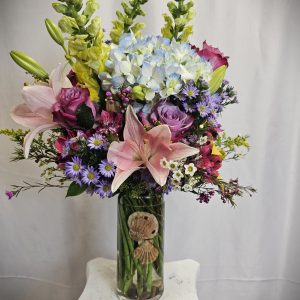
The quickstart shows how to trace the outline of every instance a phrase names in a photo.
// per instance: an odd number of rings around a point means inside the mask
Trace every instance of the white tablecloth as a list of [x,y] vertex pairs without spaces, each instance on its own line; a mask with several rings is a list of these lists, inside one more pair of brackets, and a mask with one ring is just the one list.
[[[171,262],[165,264],[165,269],[164,282],[165,286],[164,293],[161,300],[198,300],[196,288],[196,281],[199,264],[192,260],[183,260],[181,261]],[[79,300],[114,300],[118,299],[116,292],[116,261],[102,258],[97,258],[87,263],[87,282],[84,290]]]

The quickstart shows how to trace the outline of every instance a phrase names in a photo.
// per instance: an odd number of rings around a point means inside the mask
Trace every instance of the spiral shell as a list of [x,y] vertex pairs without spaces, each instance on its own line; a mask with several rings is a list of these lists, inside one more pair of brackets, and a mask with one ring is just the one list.
[[156,217],[152,214],[145,212],[135,212],[129,216],[128,223],[129,229],[129,233],[131,238],[136,241],[153,239],[157,234],[158,233],[159,225]]
[[146,265],[150,263],[152,263],[158,258],[159,252],[155,247],[152,242],[153,241],[145,240],[147,241],[143,241],[140,246],[137,247],[134,251],[134,258],[138,259],[142,265]]

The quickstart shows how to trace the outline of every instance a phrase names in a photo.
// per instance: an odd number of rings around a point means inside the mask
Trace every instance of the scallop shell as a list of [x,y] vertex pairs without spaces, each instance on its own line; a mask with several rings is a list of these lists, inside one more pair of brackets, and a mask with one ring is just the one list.
[[156,236],[158,232],[159,226],[157,219],[154,215],[146,212],[135,212],[129,216],[128,222],[129,230],[129,234],[132,239],[136,241],[152,239]]
[[138,259],[142,265],[146,265],[150,263],[152,263],[158,258],[159,252],[155,247],[152,242],[153,241],[145,240],[147,241],[143,241],[141,245],[137,247],[134,251],[134,258]]

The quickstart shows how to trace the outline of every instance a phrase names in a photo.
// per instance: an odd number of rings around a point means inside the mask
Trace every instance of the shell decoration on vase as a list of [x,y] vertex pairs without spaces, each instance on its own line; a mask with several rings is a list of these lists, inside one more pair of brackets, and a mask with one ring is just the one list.
[[129,230],[129,234],[132,240],[138,242],[138,247],[134,251],[134,258],[138,259],[142,265],[146,265],[154,262],[158,258],[159,252],[153,244],[153,238],[157,235],[159,228],[159,224],[157,218],[152,214],[145,212],[135,212],[129,216],[128,221]]

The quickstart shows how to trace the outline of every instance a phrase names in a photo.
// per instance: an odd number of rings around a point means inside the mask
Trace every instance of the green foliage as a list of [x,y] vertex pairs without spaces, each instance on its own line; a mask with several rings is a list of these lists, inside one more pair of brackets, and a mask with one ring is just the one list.
[[78,124],[82,127],[87,130],[92,128],[94,124],[94,119],[92,111],[87,105],[84,104],[80,106],[76,113]]
[[88,186],[86,185],[79,186],[81,185],[74,183],[76,182],[72,182],[69,187],[67,193],[66,197],[70,197],[77,196],[85,192]]
[[167,38],[172,39],[174,38],[176,41],[183,42],[187,42],[190,36],[193,32],[193,26],[188,24],[193,20],[195,13],[193,8],[194,4],[192,0],[176,0],[168,2],[168,8],[171,15],[163,14],[163,19],[164,17],[165,24],[161,31],[162,35]]
[[141,35],[141,31],[144,27],[144,24],[140,22],[134,23],[134,20],[139,16],[145,16],[145,14],[141,7],[144,4],[148,2],[148,0],[129,0],[128,3],[124,0],[121,4],[123,9],[123,13],[119,11],[116,12],[117,20],[113,21],[113,30],[109,33],[113,43],[118,44],[120,36],[124,33],[128,33],[128,32],[132,31],[135,36],[138,37]]
[[212,75],[212,78],[209,83],[209,92],[212,94],[216,93],[220,87],[224,79],[226,73],[227,67],[224,65],[215,70]]

